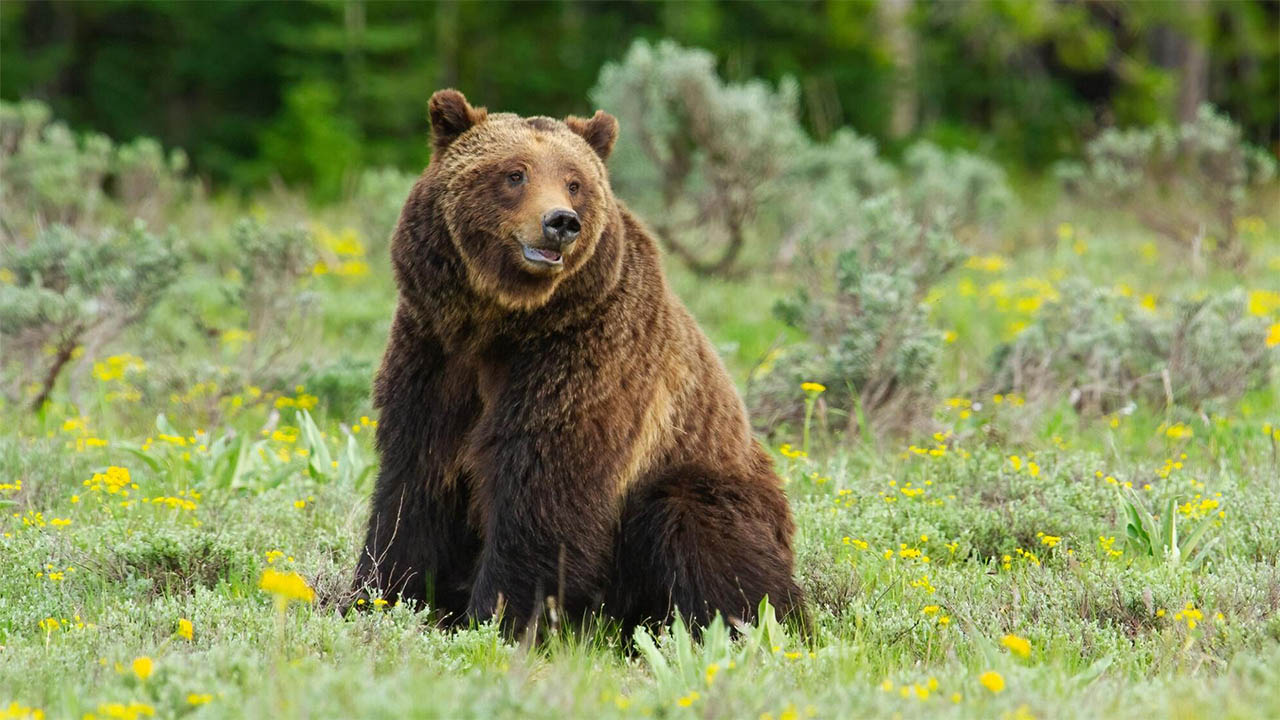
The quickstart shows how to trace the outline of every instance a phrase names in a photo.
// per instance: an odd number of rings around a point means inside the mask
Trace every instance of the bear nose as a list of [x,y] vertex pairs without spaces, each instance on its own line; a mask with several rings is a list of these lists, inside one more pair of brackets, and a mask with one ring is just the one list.
[[542,226],[544,238],[549,241],[557,244],[561,247],[575,240],[581,229],[579,218],[576,212],[567,209],[560,208],[551,210],[544,214]]

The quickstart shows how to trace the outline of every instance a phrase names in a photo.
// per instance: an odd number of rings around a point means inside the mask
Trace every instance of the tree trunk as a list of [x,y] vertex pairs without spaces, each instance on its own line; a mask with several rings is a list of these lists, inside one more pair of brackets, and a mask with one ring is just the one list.
[[893,139],[901,139],[908,136],[915,130],[918,107],[916,80],[916,41],[913,29],[909,21],[913,0],[886,0],[880,4],[880,17],[885,37],[895,68],[894,72],[892,104],[889,133]]
[[1188,26],[1182,39],[1182,49],[1180,65],[1180,82],[1177,111],[1179,120],[1184,123],[1194,121],[1198,108],[1207,100],[1207,87],[1209,63],[1204,39],[1209,18],[1204,0],[1187,0],[1183,7]]

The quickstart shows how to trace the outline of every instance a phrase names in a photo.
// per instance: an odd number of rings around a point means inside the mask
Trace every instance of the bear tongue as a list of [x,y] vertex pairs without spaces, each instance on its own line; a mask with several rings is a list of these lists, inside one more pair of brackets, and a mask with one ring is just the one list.
[[557,262],[561,260],[561,253],[553,250],[541,248],[533,248],[534,252],[551,262]]

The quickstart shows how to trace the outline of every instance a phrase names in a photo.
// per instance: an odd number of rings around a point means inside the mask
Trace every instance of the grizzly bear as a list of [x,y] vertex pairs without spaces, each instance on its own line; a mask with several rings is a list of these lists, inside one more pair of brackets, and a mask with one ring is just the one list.
[[570,619],[601,609],[627,626],[668,621],[676,612],[696,626],[717,615],[750,622],[764,596],[784,614],[797,608],[801,595],[793,579],[793,518],[767,452],[753,439],[742,401],[713,347],[665,282],[657,243],[612,192],[605,164],[619,131],[615,118],[598,110],[592,118],[523,117],[472,107],[460,92],[442,89],[428,101],[434,154],[403,208],[390,248],[399,297],[373,399],[381,414],[376,439],[381,462],[354,590],[424,603],[449,621],[501,618],[504,630],[522,630],[551,598]]

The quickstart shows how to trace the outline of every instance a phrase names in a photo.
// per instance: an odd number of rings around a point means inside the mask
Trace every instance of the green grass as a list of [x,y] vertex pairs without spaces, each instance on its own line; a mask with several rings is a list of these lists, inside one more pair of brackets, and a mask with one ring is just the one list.
[[[561,633],[533,649],[504,642],[491,625],[445,634],[402,606],[339,618],[332,602],[348,583],[366,517],[372,453],[366,375],[380,355],[394,297],[385,263],[375,259],[370,277],[313,279],[322,315],[301,343],[302,377],[251,388],[235,384],[202,394],[195,383],[219,381],[221,357],[164,356],[161,330],[126,336],[113,351],[141,356],[149,366],[106,381],[88,377],[80,388],[83,418],[61,386],[47,412],[33,417],[14,404],[0,409],[0,681],[0,718],[11,701],[55,717],[178,717],[865,717],[1275,717],[1280,703],[1280,432],[1280,392],[1274,382],[1213,415],[1143,406],[1113,419],[1076,416],[1065,399],[968,398],[992,350],[1018,314],[986,300],[989,284],[1080,273],[1154,293],[1237,284],[1275,291],[1277,247],[1263,244],[1252,275],[1241,278],[1171,276],[1183,261],[1165,251],[1152,258],[1131,232],[1108,244],[1096,229],[1084,254],[1045,238],[1010,243],[1004,270],[961,270],[942,290],[934,319],[957,332],[945,361],[948,386],[929,428],[916,438],[843,439],[817,431],[810,458],[777,456],[797,518],[798,573],[817,625],[811,645],[768,622],[733,639],[717,627],[696,644],[678,626],[631,656],[608,625]],[[709,282],[675,270],[672,280],[740,380],[774,343],[795,340],[769,313],[774,300],[789,290],[785,276]],[[1200,566],[1146,557],[1126,541],[1125,483],[1153,510],[1175,501],[1181,529],[1204,517],[1212,544]],[[317,601],[280,607],[257,584],[266,568],[299,572],[317,592]],[[109,467],[127,467],[130,481],[113,493],[104,475]],[[1027,641],[1026,658],[1002,642],[1006,635]],[[132,668],[141,656],[153,661],[145,679]],[[995,693],[980,681],[998,673],[1004,688]],[[193,624],[190,640],[177,634],[182,618]],[[291,405],[312,406],[315,424]],[[800,444],[797,432],[770,441]],[[171,317],[199,303],[172,304]],[[138,389],[136,401],[111,394]]]

